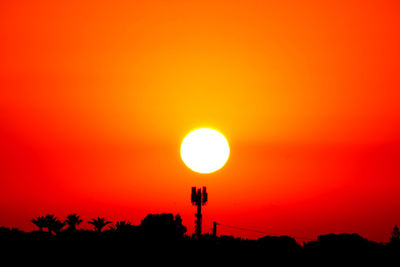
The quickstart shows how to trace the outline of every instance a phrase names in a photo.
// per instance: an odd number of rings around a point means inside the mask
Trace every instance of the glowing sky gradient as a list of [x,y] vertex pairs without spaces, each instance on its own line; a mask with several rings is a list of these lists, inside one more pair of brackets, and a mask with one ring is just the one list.
[[[400,5],[398,1],[163,1],[22,1],[0,1],[0,225],[28,230],[35,229],[28,220],[35,216],[53,213],[61,217],[77,212],[86,221],[96,215],[112,220],[126,219],[137,225],[147,213],[166,212],[180,213],[186,226],[193,232],[195,208],[190,205],[191,186],[207,186],[209,201],[204,210],[204,230],[209,232],[213,221],[280,234],[311,237],[330,232],[356,232],[375,241],[387,241],[394,224],[400,224],[400,74]],[[228,163],[218,172],[207,175],[192,172],[181,162],[179,151],[183,136],[200,126],[218,129],[228,138],[231,152]],[[261,235],[221,229],[221,233],[255,238]]]

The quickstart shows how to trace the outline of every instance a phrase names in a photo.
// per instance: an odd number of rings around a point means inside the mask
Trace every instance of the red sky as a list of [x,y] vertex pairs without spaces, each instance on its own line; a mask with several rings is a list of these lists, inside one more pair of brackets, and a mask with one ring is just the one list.
[[[147,213],[169,212],[180,213],[189,232],[193,231],[195,208],[190,205],[190,186],[208,186],[209,202],[204,210],[204,231],[210,231],[212,221],[268,232],[313,238],[324,233],[356,232],[372,240],[387,241],[394,224],[400,224],[400,134],[400,26],[398,1],[82,1],[16,1],[0,1],[0,225],[28,230],[34,229],[29,218],[54,212],[59,218],[75,212],[87,220],[94,216],[104,216],[112,220],[129,220],[137,225]],[[189,131],[201,127],[211,127],[225,134],[231,146],[231,156],[226,166],[218,172],[206,175],[192,172],[181,161],[179,153],[181,140]],[[221,228],[221,233],[256,238],[260,234],[239,232]]]

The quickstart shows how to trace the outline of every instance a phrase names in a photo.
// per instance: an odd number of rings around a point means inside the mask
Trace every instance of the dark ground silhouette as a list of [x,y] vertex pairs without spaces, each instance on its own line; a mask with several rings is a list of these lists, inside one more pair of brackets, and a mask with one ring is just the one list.
[[242,260],[255,260],[263,262],[277,261],[281,263],[285,261],[295,262],[307,259],[318,263],[319,259],[333,261],[350,257],[358,262],[362,260],[369,261],[374,259],[385,260],[400,257],[400,236],[398,226],[394,227],[389,243],[379,243],[370,241],[356,234],[335,234],[321,235],[315,240],[298,244],[294,238],[287,236],[265,236],[255,240],[242,239],[231,236],[222,236],[214,237],[208,233],[199,237],[187,235],[187,228],[183,225],[180,215],[165,214],[149,214],[141,221],[140,225],[134,225],[127,221],[118,221],[114,223],[108,221],[103,217],[93,218],[88,222],[93,225],[93,230],[79,229],[79,225],[82,221],[78,215],[71,213],[64,222],[53,215],[40,216],[30,221],[38,227],[36,231],[28,232],[4,227],[0,227],[0,245],[3,253],[16,253],[20,255],[34,255],[46,258],[57,255],[66,260],[84,256],[101,262],[102,258],[107,256],[117,260],[143,257],[150,254],[148,260],[167,260],[162,255],[167,255],[181,259],[185,257],[192,258],[210,259],[217,256],[224,262]]

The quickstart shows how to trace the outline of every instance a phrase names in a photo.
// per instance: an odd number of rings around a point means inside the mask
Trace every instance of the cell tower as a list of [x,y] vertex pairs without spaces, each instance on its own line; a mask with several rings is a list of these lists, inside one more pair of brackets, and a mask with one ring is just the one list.
[[192,189],[191,200],[192,204],[197,206],[197,212],[195,215],[196,218],[195,223],[195,231],[197,238],[200,238],[202,230],[202,221],[201,206],[206,204],[206,203],[208,199],[208,195],[206,191],[206,187],[203,187],[202,191],[201,188],[197,189],[196,188],[196,187],[192,187]]

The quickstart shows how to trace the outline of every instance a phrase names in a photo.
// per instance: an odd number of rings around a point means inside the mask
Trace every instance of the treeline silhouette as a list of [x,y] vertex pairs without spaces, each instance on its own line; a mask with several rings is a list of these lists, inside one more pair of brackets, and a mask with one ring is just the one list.
[[243,256],[249,257],[253,259],[281,257],[281,259],[322,256],[331,257],[344,256],[363,257],[386,257],[392,255],[398,255],[400,251],[400,233],[399,228],[395,226],[388,243],[379,243],[365,239],[359,235],[346,233],[321,235],[315,240],[304,242],[300,245],[295,239],[289,236],[265,236],[255,240],[243,239],[232,236],[219,236],[215,237],[209,234],[204,234],[199,238],[187,234],[187,229],[182,223],[181,216],[168,213],[161,214],[148,214],[139,225],[134,225],[128,221],[120,221],[112,222],[103,217],[92,218],[87,222],[92,225],[94,229],[80,229],[80,225],[83,221],[78,214],[72,214],[62,220],[53,215],[40,216],[30,220],[38,229],[29,233],[13,228],[0,227],[0,245],[14,251],[35,251],[39,253],[48,252],[66,253],[71,256],[83,252],[99,255],[103,253],[125,255],[129,255],[152,251],[156,256],[159,251],[170,252],[176,255],[193,255],[199,253],[205,255],[224,255],[229,258]]

